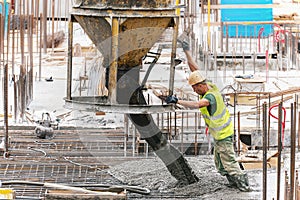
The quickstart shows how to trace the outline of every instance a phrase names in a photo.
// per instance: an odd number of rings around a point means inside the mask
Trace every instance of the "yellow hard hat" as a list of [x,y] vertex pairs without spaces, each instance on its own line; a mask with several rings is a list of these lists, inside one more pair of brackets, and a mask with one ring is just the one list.
[[198,83],[202,82],[206,80],[204,76],[202,76],[201,72],[198,70],[194,71],[190,74],[188,81],[190,85],[194,85]]

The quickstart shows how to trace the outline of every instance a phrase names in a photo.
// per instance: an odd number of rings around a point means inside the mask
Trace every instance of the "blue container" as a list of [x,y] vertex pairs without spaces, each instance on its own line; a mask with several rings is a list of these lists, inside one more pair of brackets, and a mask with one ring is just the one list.
[[[251,25],[251,22],[269,21],[273,21],[273,12],[272,8],[243,8],[229,9],[221,9],[221,22],[250,22],[249,25],[228,25],[228,36],[231,37],[258,37],[260,31],[262,31],[261,37],[268,36],[273,33],[272,24],[264,24],[258,25],[260,24]],[[240,4],[271,4],[274,2],[271,0],[245,0],[241,1],[231,0],[221,0],[221,5]],[[227,33],[226,25],[223,30],[224,32],[225,37]]]

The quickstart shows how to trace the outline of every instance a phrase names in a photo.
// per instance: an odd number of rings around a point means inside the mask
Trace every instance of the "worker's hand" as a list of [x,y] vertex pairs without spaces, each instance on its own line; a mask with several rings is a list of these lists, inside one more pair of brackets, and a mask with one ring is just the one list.
[[182,44],[182,47],[184,51],[189,51],[190,49],[190,44],[186,41],[184,41],[180,44]]
[[180,44],[181,43],[183,50],[186,51],[190,50],[190,47],[188,34],[185,30],[178,38],[177,40]]
[[175,103],[175,105],[178,101],[178,98],[174,96],[168,96],[165,101],[166,101],[166,103],[170,104],[171,103]]

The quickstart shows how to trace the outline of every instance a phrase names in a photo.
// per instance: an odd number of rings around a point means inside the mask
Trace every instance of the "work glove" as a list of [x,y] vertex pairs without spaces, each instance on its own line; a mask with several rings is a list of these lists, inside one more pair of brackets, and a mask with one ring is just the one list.
[[190,50],[189,38],[187,32],[184,31],[178,38],[177,41],[181,44],[184,51],[186,51]]
[[190,50],[190,46],[188,42],[186,41],[184,41],[180,44],[182,44],[182,47],[184,51],[189,51]]
[[166,101],[167,104],[174,103],[176,104],[178,102],[178,98],[174,96],[168,96],[165,101]]

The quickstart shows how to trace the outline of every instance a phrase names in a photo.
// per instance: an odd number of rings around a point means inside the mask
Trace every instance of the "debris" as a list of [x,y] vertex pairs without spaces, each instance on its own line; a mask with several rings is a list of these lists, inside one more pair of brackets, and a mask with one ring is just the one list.
[[[2,137],[0,144],[0,151],[5,151],[5,137]],[[10,137],[8,137],[8,143],[10,147]]]
[[49,78],[44,79],[48,82],[53,82],[53,80],[52,76]]
[[13,190],[9,188],[0,188],[0,199],[15,199],[15,194],[14,190]]
[[253,79],[255,77],[251,74],[244,74],[242,75],[236,75],[235,78],[249,79]]
[[[20,15],[12,15],[10,21],[10,30],[20,30],[20,26],[21,28],[20,23],[21,25]],[[28,18],[24,17],[22,17],[24,29],[28,29]],[[35,25],[36,23],[34,19],[34,23],[33,27],[37,26]]]
[[36,126],[35,130],[35,134],[36,134],[38,138],[44,139],[48,139],[53,137],[53,128],[49,127],[42,126],[38,125],[39,126]]
[[54,36],[50,35],[47,36],[47,48],[52,48],[52,42],[54,39],[54,48],[58,47],[58,46],[64,42],[65,37],[65,33],[63,31],[59,31],[59,32],[54,33]]
[[49,113],[47,111],[46,113],[42,113],[42,119],[37,121],[38,124],[35,129],[35,134],[36,134],[38,138],[44,139],[48,139],[53,137],[53,127],[57,128],[58,126],[58,122],[55,123],[51,118]]

